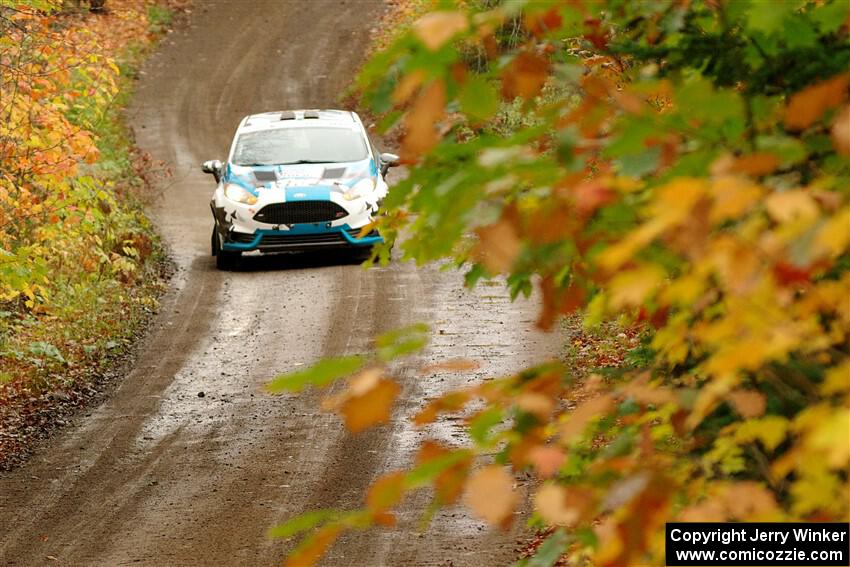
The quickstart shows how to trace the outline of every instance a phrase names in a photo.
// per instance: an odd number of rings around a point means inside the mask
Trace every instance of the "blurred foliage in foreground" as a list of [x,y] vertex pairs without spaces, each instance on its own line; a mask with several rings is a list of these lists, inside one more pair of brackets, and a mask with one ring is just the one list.
[[82,8],[55,0],[1,1],[0,6],[0,241],[0,384],[13,390],[32,387],[43,389],[72,382],[80,369],[100,362],[134,334],[137,322],[155,307],[156,239],[139,203],[144,184],[140,176],[150,166],[145,157],[133,152],[130,137],[119,117],[131,89],[127,72],[154,38],[148,17],[151,3],[144,0],[111,0],[105,13],[90,14],[86,3]]
[[[642,332],[643,342],[622,366],[577,378],[556,361],[428,401],[414,420],[424,428],[447,412],[465,415],[473,445],[460,449],[426,441],[412,470],[385,475],[372,486],[361,511],[315,512],[278,527],[274,534],[287,537],[311,529],[289,560],[289,565],[311,565],[343,529],[395,524],[393,510],[406,492],[431,485],[437,507],[464,499],[478,515],[497,527],[510,523],[520,498],[514,491],[513,472],[530,469],[540,480],[531,493],[537,523],[553,532],[532,564],[663,565],[664,522],[678,520],[847,520],[850,449],[850,139],[848,5],[845,1],[511,1],[479,1],[437,6],[368,63],[360,79],[368,105],[384,116],[382,128],[403,128],[402,151],[411,175],[391,191],[381,229],[386,235],[411,235],[398,243],[405,257],[421,263],[448,257],[467,270],[467,282],[502,275],[514,296],[538,286],[543,305],[538,325],[550,329],[562,315],[582,311],[588,327],[613,319]],[[413,327],[381,339],[373,357],[344,358],[276,381],[275,389],[299,388],[352,374],[348,390],[328,401],[356,430],[387,419],[398,388],[386,362],[424,345],[425,330]],[[496,463],[473,467],[476,456],[496,452]],[[463,372],[472,362],[451,360],[446,366]]]

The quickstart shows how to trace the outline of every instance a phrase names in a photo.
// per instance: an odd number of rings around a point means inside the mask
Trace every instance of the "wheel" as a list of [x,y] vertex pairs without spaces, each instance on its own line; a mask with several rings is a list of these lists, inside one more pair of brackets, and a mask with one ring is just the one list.
[[211,237],[211,253],[216,259],[216,269],[227,271],[237,269],[239,266],[241,256],[240,252],[225,251],[220,248],[220,239],[217,233],[216,227],[214,225]]
[[241,252],[234,252],[219,250],[216,256],[216,266],[218,270],[229,271],[237,269],[240,264]]

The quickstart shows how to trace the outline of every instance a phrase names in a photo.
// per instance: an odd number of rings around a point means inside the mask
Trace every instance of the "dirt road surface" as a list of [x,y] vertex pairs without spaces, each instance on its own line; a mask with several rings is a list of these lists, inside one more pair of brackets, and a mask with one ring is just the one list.
[[[502,288],[485,286],[473,293],[462,291],[458,275],[401,263],[366,271],[354,264],[324,259],[263,259],[248,263],[242,272],[218,273],[208,253],[211,217],[208,207],[213,181],[198,170],[202,160],[224,157],[236,123],[246,113],[287,108],[334,107],[360,61],[372,27],[383,11],[383,2],[366,0],[328,1],[205,0],[198,3],[187,27],[168,36],[145,67],[130,116],[141,147],[171,164],[175,176],[152,212],[178,263],[178,274],[134,366],[109,399],[45,446],[24,466],[0,477],[0,565],[158,566],[277,565],[293,542],[268,540],[265,529],[306,509],[360,506],[364,488],[381,473],[408,465],[421,435],[407,421],[424,399],[466,382],[508,372],[554,351],[554,339],[531,331],[535,307],[527,303],[510,304]],[[429,321],[437,334],[423,359],[470,356],[484,363],[477,377],[450,375],[422,376],[402,368],[403,399],[389,424],[356,437],[348,434],[336,416],[319,412],[316,393],[297,397],[271,397],[261,388],[272,376],[327,356],[362,351],[376,333],[417,321]],[[397,531],[372,530],[348,535],[332,548],[323,566],[452,566],[487,567],[511,563],[516,534],[492,532],[460,506],[442,512],[426,532],[419,533],[416,521],[423,502],[415,498],[405,504]],[[451,443],[463,442],[455,422],[444,421],[429,432]]]

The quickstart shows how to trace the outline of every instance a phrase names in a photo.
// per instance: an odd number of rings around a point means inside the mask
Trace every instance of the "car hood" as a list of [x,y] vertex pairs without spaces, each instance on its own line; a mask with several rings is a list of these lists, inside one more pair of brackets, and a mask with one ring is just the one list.
[[322,164],[301,164],[266,166],[244,166],[228,163],[223,176],[223,182],[239,184],[257,196],[258,192],[275,191],[284,191],[297,188],[310,189],[323,189],[322,193],[334,191],[343,192],[364,178],[372,178],[377,176],[377,166],[373,160],[367,159],[355,162]]

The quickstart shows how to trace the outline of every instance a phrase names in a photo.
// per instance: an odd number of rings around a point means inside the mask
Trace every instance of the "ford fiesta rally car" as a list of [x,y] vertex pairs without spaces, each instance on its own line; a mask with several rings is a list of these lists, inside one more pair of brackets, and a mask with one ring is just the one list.
[[271,253],[336,248],[347,248],[367,252],[382,239],[375,231],[361,236],[362,228],[371,223],[388,189],[384,177],[388,168],[397,164],[399,158],[391,153],[378,154],[356,113],[337,110],[298,110],[257,114],[245,117],[238,127],[226,162],[208,161],[203,164],[202,171],[212,174],[218,183],[211,202],[214,219],[211,245],[218,269],[231,269],[237,266],[242,253]]

